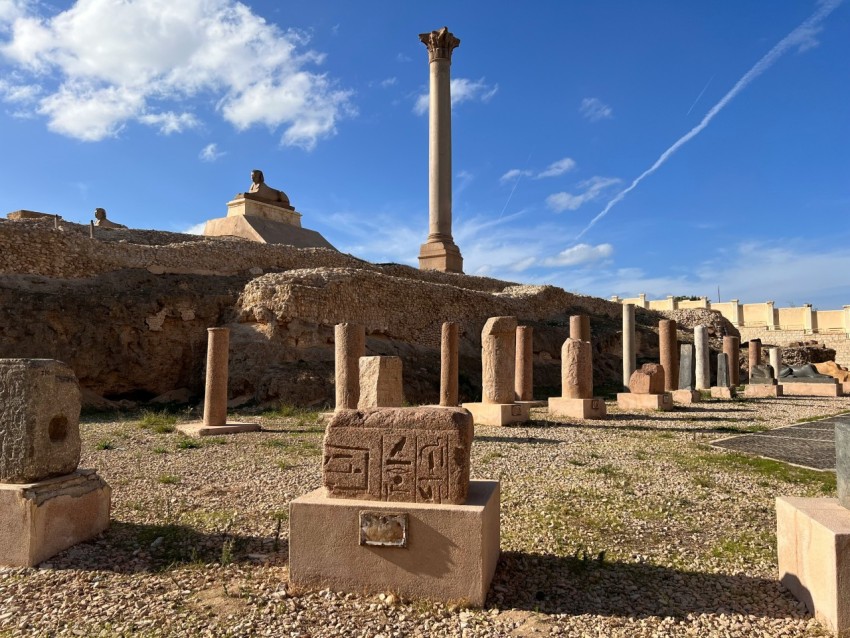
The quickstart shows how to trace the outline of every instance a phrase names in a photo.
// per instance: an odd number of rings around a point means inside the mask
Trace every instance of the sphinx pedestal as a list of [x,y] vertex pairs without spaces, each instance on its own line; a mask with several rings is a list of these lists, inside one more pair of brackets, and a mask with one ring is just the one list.
[[842,387],[837,381],[834,383],[817,383],[795,382],[785,382],[781,383],[782,396],[808,396],[831,397],[843,396]]
[[467,501],[464,505],[377,501],[329,498],[324,487],[291,501],[289,549],[291,583],[296,586],[372,593],[392,591],[407,597],[446,601],[463,601],[474,606],[483,606],[500,554],[500,493],[498,481],[471,480]]
[[109,527],[111,498],[111,489],[93,469],[82,469],[67,475],[27,484],[0,483],[0,565],[18,567],[31,567],[78,543],[91,539]]
[[845,636],[850,629],[850,510],[841,506],[836,498],[777,497],[776,501],[778,562],[780,582],[799,600],[804,602],[811,613],[839,636]]
[[607,415],[607,410],[604,400],[599,398],[581,399],[558,397],[552,397],[548,399],[548,412],[550,417],[565,417],[579,419],[604,419]]
[[774,398],[783,396],[783,387],[775,384],[749,384],[745,386],[744,395],[747,398]]

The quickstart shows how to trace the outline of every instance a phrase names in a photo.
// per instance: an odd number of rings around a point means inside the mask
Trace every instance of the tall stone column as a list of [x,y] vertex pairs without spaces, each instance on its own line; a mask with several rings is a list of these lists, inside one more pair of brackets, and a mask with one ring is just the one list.
[[509,404],[514,402],[514,390],[517,322],[515,317],[504,316],[502,317],[491,317],[486,323],[482,331],[482,402],[490,404]]
[[533,328],[529,326],[518,326],[516,332],[515,378],[515,396],[517,401],[533,401]]
[[636,368],[635,322],[635,308],[634,304],[628,303],[623,305],[622,337],[623,351],[623,387],[628,388],[631,376]]
[[335,374],[336,410],[349,409],[357,409],[360,395],[359,378],[359,358],[365,354],[365,327],[361,325],[345,323],[335,325],[334,337],[335,349]]
[[760,339],[754,339],[749,341],[748,348],[748,377],[752,377],[752,370],[755,365],[760,365],[761,361],[761,348],[762,344]]
[[440,389],[440,406],[456,407],[459,401],[458,392],[458,324],[453,322],[446,322],[442,324],[441,341],[441,366]]
[[769,354],[769,358],[770,364],[774,370],[774,376],[777,380],[779,378],[779,374],[782,366],[782,349],[778,347],[773,347],[768,350]]
[[428,49],[430,74],[429,133],[429,233],[426,243],[420,246],[419,263],[420,269],[427,269],[463,273],[463,260],[459,249],[454,243],[451,230],[452,218],[451,109],[450,82],[450,70],[452,51],[460,44],[460,40],[444,28],[418,36]]
[[710,377],[710,362],[709,358],[710,354],[709,348],[708,331],[707,327],[703,325],[699,325],[694,328],[694,332],[696,363],[696,379],[695,388],[698,390],[706,390],[710,389],[711,382]]
[[570,331],[569,338],[578,340],[591,342],[590,320],[588,315],[575,315],[570,317]]
[[738,386],[740,383],[740,361],[739,357],[740,341],[740,337],[730,336],[723,336],[723,352],[727,354],[730,376],[730,382],[732,386]]
[[591,399],[593,395],[593,378],[591,347],[589,341],[575,339],[571,337],[564,342],[561,353],[562,363],[562,397],[570,399]]
[[203,420],[204,426],[226,426],[227,412],[228,372],[229,352],[229,329],[221,327],[208,328],[208,343]]
[[678,359],[677,325],[675,320],[664,319],[659,322],[659,361],[665,372],[665,391],[673,391],[678,389],[678,378],[679,374]]

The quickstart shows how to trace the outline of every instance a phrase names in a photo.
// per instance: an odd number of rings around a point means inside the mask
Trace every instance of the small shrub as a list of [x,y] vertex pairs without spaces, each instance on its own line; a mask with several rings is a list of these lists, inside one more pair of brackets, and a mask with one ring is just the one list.
[[182,450],[197,449],[203,447],[203,444],[199,441],[187,437],[179,440],[177,444],[177,448]]
[[174,475],[168,474],[162,474],[157,479],[160,484],[169,485],[176,485],[180,483],[180,478]]
[[178,419],[176,415],[163,411],[157,412],[145,410],[141,415],[139,422],[139,426],[144,429],[150,430],[161,434],[174,432],[176,423]]
[[111,450],[115,449],[115,444],[110,440],[106,439],[102,439],[95,446],[97,450]]

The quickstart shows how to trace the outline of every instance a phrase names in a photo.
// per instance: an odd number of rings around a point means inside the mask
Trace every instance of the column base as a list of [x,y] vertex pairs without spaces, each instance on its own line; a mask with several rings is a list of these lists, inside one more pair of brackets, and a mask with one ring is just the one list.
[[688,404],[696,403],[701,401],[701,394],[699,390],[679,389],[671,392],[673,403]]
[[833,498],[776,497],[778,566],[780,580],[798,600],[802,601],[817,619],[838,635],[844,636],[850,629],[850,510],[843,507]]
[[0,566],[32,567],[72,546],[92,538],[108,528],[110,519],[111,489],[93,469],[83,469],[67,475],[28,484],[0,483]]
[[[325,588],[359,593],[396,592],[405,597],[450,602],[463,602],[475,606],[483,606],[500,554],[500,487],[498,481],[471,480],[466,504],[460,505],[337,499],[329,498],[325,489],[320,488],[292,501],[290,505],[289,566],[290,582],[298,587]],[[389,543],[384,536],[381,544],[364,544],[360,515],[364,514],[397,515],[403,522],[403,533],[397,533]]]
[[618,408],[625,410],[652,410],[671,411],[674,407],[671,393],[666,392],[661,394],[646,394],[624,393],[617,393]]
[[528,405],[530,409],[531,408],[544,408],[548,406],[547,400],[526,400],[528,401],[520,400],[516,400],[515,403],[518,404]]
[[781,386],[783,395],[788,396],[809,396],[832,397],[843,396],[842,387],[838,382],[834,383],[795,383],[782,383]]
[[477,403],[465,403],[460,406],[466,409],[472,414],[474,423],[480,425],[503,426],[515,423],[520,423],[528,421],[530,416],[530,405],[521,403],[501,404]]
[[721,399],[731,399],[737,397],[737,390],[733,387],[715,386],[710,389],[712,398]]
[[549,417],[565,417],[579,419],[603,419],[607,417],[607,410],[604,400],[599,398],[582,399],[558,397],[553,397],[548,400]]
[[783,386],[771,384],[749,384],[745,386],[744,396],[747,398],[773,398],[783,396]]
[[463,260],[459,248],[450,240],[448,241],[442,241],[426,242],[420,246],[419,263],[420,270],[433,270],[463,274]]
[[197,437],[214,436],[239,433],[261,431],[262,427],[258,424],[254,423],[228,423],[220,426],[206,425],[202,422],[193,422],[189,423],[183,423],[176,425],[175,429],[186,436]]

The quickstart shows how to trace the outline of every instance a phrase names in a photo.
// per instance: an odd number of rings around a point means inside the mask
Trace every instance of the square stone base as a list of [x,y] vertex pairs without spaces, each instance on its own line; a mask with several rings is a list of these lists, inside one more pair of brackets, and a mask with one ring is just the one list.
[[673,403],[688,404],[696,403],[701,401],[701,393],[697,390],[679,389],[671,392]]
[[842,382],[839,382],[839,385],[842,389],[842,393],[845,397],[846,396],[850,395],[850,381],[846,381]]
[[617,400],[619,408],[625,410],[653,410],[670,411],[674,407],[671,393],[666,393],[660,394],[617,393]]
[[63,476],[29,484],[0,483],[0,566],[27,567],[36,565],[72,546],[95,537],[109,527],[111,498],[111,489],[97,474],[95,470],[87,469]]
[[227,203],[227,217],[242,216],[258,217],[260,218],[283,223],[298,227],[301,227],[301,221],[302,215],[293,209],[289,209],[266,202],[238,197]]
[[850,629],[850,510],[843,507],[833,498],[777,497],[776,502],[779,579],[797,599],[805,603],[810,612],[831,630],[842,636]]
[[749,384],[745,386],[744,395],[747,398],[762,398],[779,397],[783,396],[783,387],[778,385],[764,384]]
[[712,399],[713,398],[722,399],[731,399],[737,396],[737,392],[736,388],[732,387],[719,386],[715,386],[710,389]]
[[528,421],[530,417],[530,406],[526,403],[497,404],[479,403],[465,403],[460,406],[472,412],[474,424],[497,426],[503,426],[515,423],[520,423]]
[[434,241],[420,245],[419,264],[419,270],[436,270],[444,272],[463,273],[463,260],[459,248],[451,241]]
[[[291,583],[298,587],[321,588],[361,593],[394,592],[406,597],[446,601],[463,601],[476,607],[484,604],[500,553],[500,491],[498,481],[472,480],[465,505],[453,505],[338,499],[328,498],[323,487],[292,501],[290,506],[289,566]],[[360,513],[365,512],[406,515],[406,546],[361,545]]]
[[254,423],[229,423],[219,426],[212,426],[206,425],[202,422],[193,422],[189,423],[182,423],[175,426],[176,430],[187,436],[197,437],[214,436],[247,432],[252,432],[261,431],[262,427],[258,424]]
[[841,386],[837,383],[782,383],[780,387],[784,396],[808,396],[837,397],[843,395]]
[[565,417],[579,419],[601,419],[606,418],[607,414],[606,406],[604,400],[599,398],[583,399],[578,399],[559,397],[553,397],[548,400],[549,417]]

